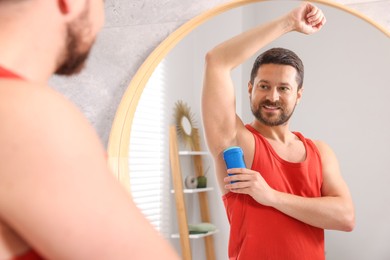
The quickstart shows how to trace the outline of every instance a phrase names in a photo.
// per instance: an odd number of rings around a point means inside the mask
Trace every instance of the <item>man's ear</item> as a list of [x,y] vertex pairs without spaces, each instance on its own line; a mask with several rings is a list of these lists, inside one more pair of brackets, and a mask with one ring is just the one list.
[[248,93],[251,94],[253,86],[251,82],[249,80],[248,85]]
[[299,103],[302,97],[304,89],[303,86],[298,90],[297,95],[297,100],[296,104],[300,104]]

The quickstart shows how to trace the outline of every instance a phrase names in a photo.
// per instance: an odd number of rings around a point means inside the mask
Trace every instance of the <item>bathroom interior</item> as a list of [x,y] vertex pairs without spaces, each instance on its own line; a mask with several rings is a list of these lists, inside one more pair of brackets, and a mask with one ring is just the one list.
[[[215,45],[245,30],[283,14],[298,5],[300,1],[235,1],[215,0],[183,1],[179,0],[161,1],[157,0],[141,1],[107,0],[105,4],[106,23],[98,38],[84,72],[67,80],[57,76],[51,78],[51,84],[77,104],[93,125],[107,148],[110,164],[121,182],[133,195],[136,201],[138,195],[141,208],[152,200],[152,209],[145,207],[145,214],[149,216],[152,223],[179,253],[183,254],[180,239],[171,234],[179,232],[179,228],[171,162],[169,128],[184,122],[176,120],[178,104],[184,105],[191,125],[199,130],[200,158],[207,181],[206,195],[210,220],[217,230],[211,234],[214,259],[227,259],[229,227],[219,188],[213,175],[213,163],[205,144],[200,109],[200,101],[205,54]],[[267,48],[279,46],[294,50],[302,59],[305,65],[304,98],[293,114],[291,127],[314,139],[325,140],[334,150],[339,160],[342,174],[350,189],[355,204],[356,218],[356,227],[353,232],[325,231],[325,250],[327,259],[390,259],[390,221],[390,196],[387,191],[390,169],[388,161],[390,138],[390,120],[387,103],[390,92],[388,77],[390,65],[390,1],[351,0],[313,1],[322,8],[327,18],[327,24],[319,34],[309,37],[294,33],[284,36],[271,44]],[[235,70],[232,75],[236,88],[236,110],[244,122],[251,122],[252,116],[248,103],[247,84],[253,58]],[[178,135],[178,142],[181,177],[184,186],[186,177],[195,177],[196,166],[191,155],[183,155],[192,148]],[[198,199],[199,192],[183,194],[186,210],[186,219],[189,224],[201,223],[201,206]],[[191,259],[207,259],[205,237],[190,239]]]

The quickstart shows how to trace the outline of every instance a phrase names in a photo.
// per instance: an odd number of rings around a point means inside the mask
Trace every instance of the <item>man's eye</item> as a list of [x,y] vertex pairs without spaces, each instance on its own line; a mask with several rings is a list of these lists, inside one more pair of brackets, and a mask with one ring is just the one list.
[[259,88],[262,89],[268,89],[268,86],[266,85],[261,84],[260,86],[259,84]]

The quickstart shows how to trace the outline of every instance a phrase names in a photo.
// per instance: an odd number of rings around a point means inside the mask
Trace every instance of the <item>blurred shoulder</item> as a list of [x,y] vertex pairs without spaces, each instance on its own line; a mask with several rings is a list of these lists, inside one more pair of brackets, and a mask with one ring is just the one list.
[[[0,114],[2,122],[13,123],[17,123],[21,126],[28,126],[41,125],[41,131],[44,126],[48,126],[56,128],[67,123],[71,122],[75,123],[74,127],[90,127],[88,122],[76,106],[65,97],[48,86],[40,85],[18,80],[0,80]],[[29,129],[20,129],[24,131]]]
[[[13,116],[11,112],[17,113],[14,116],[22,115],[24,113],[32,114],[40,111],[42,117],[52,115],[59,112],[62,113],[73,113],[73,116],[81,115],[77,108],[61,94],[47,86],[19,80],[0,80],[0,107],[1,115],[5,117],[9,115]],[[56,111],[50,110],[52,109],[56,109]]]
[[70,154],[76,150],[85,153],[99,154],[104,156],[105,152],[95,131],[88,121],[75,105],[74,105],[61,94],[47,86],[42,86],[17,80],[0,80],[0,119],[2,123],[0,125],[0,141],[1,145],[0,150],[1,154],[0,158],[12,160],[25,156],[25,161],[29,158],[33,159],[33,154],[38,152],[43,156],[51,154],[61,156]]

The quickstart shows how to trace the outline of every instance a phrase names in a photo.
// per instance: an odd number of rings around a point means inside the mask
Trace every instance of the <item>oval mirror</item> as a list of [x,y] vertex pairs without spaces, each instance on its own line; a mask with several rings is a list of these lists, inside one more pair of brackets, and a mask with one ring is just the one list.
[[181,127],[186,135],[189,136],[191,135],[192,129],[189,119],[190,118],[184,117],[182,117],[181,122]]
[[[279,39],[268,47],[280,46],[294,50],[302,59],[306,68],[303,99],[292,118],[292,129],[296,129],[313,139],[321,139],[327,141],[338,156],[342,173],[351,190],[356,208],[356,229],[350,233],[326,231],[326,254],[328,259],[388,259],[390,252],[386,241],[390,241],[390,206],[390,195],[386,191],[390,182],[388,156],[390,121],[387,104],[390,88],[387,78],[390,59],[389,32],[361,15],[338,4],[327,1],[314,1],[323,9],[329,20],[321,33],[308,37],[292,33]],[[173,200],[169,191],[170,183],[168,136],[168,127],[173,121],[172,110],[177,99],[188,102],[201,129],[200,110],[200,97],[204,57],[206,52],[217,44],[255,25],[279,16],[297,5],[300,1],[265,1],[239,0],[215,8],[191,20],[173,33],[153,51],[133,78],[118,108],[113,124],[108,147],[109,162],[118,179],[134,194],[144,194],[145,190],[149,191],[147,199],[157,196],[161,207],[167,212],[157,226],[164,235],[169,234],[175,223],[172,211]],[[227,259],[227,245],[229,229],[219,192],[215,190],[209,195],[212,221],[217,224],[221,232],[215,235],[216,253],[217,259]],[[246,88],[252,60],[236,69],[232,75],[236,86],[237,112],[245,122],[250,122],[252,117],[247,100]],[[129,185],[137,184],[141,176],[145,176],[145,172],[151,173],[145,187],[141,188]],[[132,164],[129,177],[129,161],[134,155],[139,164]],[[195,252],[202,252],[202,243],[194,242]],[[151,159],[157,159],[158,167],[149,170]],[[148,104],[154,105],[141,116],[137,116]],[[216,186],[211,173],[208,173],[210,186]],[[189,209],[190,218],[198,214],[195,209]],[[174,239],[170,241],[180,252],[180,247]],[[193,197],[188,197],[189,204],[197,204]],[[162,99],[149,99],[157,96]],[[153,183],[158,177],[161,181]],[[183,162],[186,166],[192,162]]]

